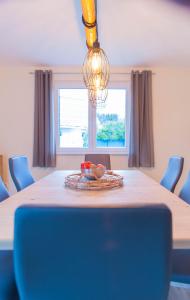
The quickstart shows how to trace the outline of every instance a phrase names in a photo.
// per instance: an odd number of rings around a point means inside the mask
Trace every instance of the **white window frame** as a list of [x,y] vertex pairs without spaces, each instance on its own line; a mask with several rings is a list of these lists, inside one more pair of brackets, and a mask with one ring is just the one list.
[[54,101],[55,123],[56,145],[56,155],[82,155],[90,153],[94,153],[105,154],[107,153],[115,155],[127,155],[128,153],[129,140],[130,106],[130,84],[129,80],[124,82],[125,81],[111,81],[109,84],[108,89],[126,89],[126,100],[125,104],[126,120],[125,129],[126,127],[126,147],[116,148],[96,148],[96,108],[91,105],[88,105],[88,140],[89,148],[63,148],[59,146],[59,127],[60,129],[59,122],[59,89],[85,89],[84,83],[80,80],[73,81],[69,80],[57,80],[54,84]]

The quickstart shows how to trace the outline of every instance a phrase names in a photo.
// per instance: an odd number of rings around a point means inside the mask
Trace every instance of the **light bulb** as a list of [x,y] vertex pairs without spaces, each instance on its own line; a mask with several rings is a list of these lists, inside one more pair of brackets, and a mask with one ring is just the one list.
[[94,82],[95,84],[94,83],[96,90],[100,88],[101,82],[101,77],[100,76],[96,76],[94,81],[96,82]]
[[[101,91],[105,90],[109,80],[109,65],[105,52],[100,48],[90,48],[85,58],[83,66],[83,77],[86,87],[92,91],[101,90],[100,95],[105,99],[104,94],[107,94]],[[90,94],[92,94],[91,91]],[[94,93],[93,96],[94,98]]]
[[98,52],[95,52],[92,57],[91,65],[93,73],[99,73],[101,68],[101,58]]

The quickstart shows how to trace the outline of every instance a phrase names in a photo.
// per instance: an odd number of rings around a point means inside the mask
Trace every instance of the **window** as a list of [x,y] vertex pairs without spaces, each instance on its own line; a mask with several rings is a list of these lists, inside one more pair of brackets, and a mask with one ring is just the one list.
[[59,89],[59,148],[88,148],[88,104],[87,91],[83,89]]
[[126,89],[109,89],[105,106],[95,108],[88,101],[88,93],[86,89],[81,89],[57,88],[57,108],[56,112],[57,120],[56,124],[57,130],[57,152],[60,153],[72,154],[93,153],[113,153],[118,154],[127,152],[128,134],[127,125],[127,105]]
[[106,104],[105,108],[97,108],[96,111],[96,148],[125,148],[126,142],[126,90],[109,89],[109,95]]

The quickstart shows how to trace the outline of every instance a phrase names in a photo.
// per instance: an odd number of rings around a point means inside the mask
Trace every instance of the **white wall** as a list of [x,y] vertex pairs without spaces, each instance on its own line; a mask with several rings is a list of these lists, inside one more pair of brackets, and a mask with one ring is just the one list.
[[145,172],[158,180],[160,179],[165,169],[169,156],[176,154],[183,156],[185,159],[183,174],[176,190],[178,192],[185,179],[190,168],[190,118],[189,114],[190,110],[190,69],[171,69],[156,69],[153,84],[153,103],[154,125],[155,156],[155,169]]
[[[143,171],[159,181],[165,169],[169,156],[175,154],[183,155],[185,159],[185,167],[177,192],[190,168],[190,69],[170,68],[154,68],[153,85],[153,103],[154,125],[155,157],[155,168],[151,169],[143,169]],[[32,161],[33,133],[34,95],[34,77],[28,73],[35,68],[30,67],[0,68],[0,151],[4,156],[5,169],[7,180],[10,185],[11,191],[13,191],[13,186],[8,174],[7,158],[17,154],[24,154],[29,157],[30,165]],[[74,169],[78,168],[83,157],[81,156],[58,156],[57,161],[57,169]],[[127,168],[127,156],[111,156],[113,169],[123,169]],[[47,169],[33,168],[32,171],[36,179],[42,177],[53,170]],[[54,71],[59,70],[55,67]]]

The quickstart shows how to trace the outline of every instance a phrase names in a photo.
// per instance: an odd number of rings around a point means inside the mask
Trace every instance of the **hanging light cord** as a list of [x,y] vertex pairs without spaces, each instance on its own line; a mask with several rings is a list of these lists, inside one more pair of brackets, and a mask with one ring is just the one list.
[[97,0],[95,0],[95,12],[96,24],[97,22],[96,26],[97,40],[98,42],[98,28],[97,15]]
[[95,1],[95,21],[92,23],[88,23],[84,18],[82,14],[82,19],[83,25],[89,29],[96,27],[97,36],[98,38],[98,31],[97,16],[97,0],[93,0]]
[[97,14],[97,0],[95,0],[95,14],[97,26],[96,24],[96,32],[97,38],[93,45],[93,47],[98,48],[100,48],[100,45],[98,37],[98,29]]
[[[92,23],[88,23],[84,18],[82,14],[82,19],[83,25],[89,29],[91,29],[95,27],[96,27],[96,32],[97,38],[93,45],[93,47],[98,48],[100,47],[100,44],[98,38],[98,29],[97,14],[97,0],[93,0],[95,1],[95,21]],[[88,43],[87,46],[88,48]]]
[[82,14],[82,21],[85,27],[88,27],[86,28],[90,29],[94,27],[97,26],[97,25],[96,18],[94,23],[89,23],[86,21],[85,20]]

